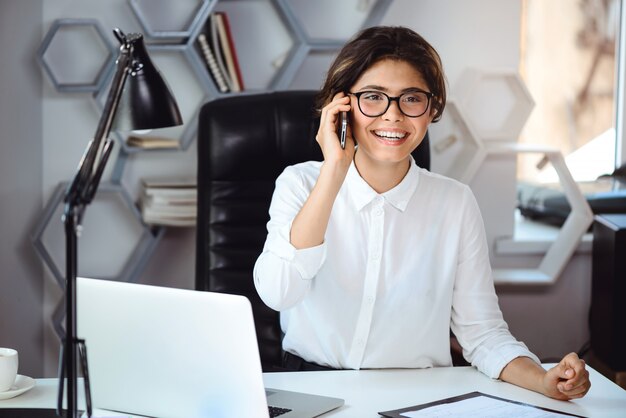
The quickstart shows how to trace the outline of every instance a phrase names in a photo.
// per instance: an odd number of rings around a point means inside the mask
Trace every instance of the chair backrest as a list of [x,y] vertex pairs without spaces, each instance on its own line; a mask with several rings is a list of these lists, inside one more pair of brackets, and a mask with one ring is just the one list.
[[[225,97],[204,104],[199,114],[198,145],[198,170],[197,174],[198,204],[196,253],[196,289],[200,290],[239,294],[248,297],[252,303],[259,348],[264,371],[280,370],[282,353],[281,342],[282,338],[278,313],[270,309],[261,301],[254,287],[252,275],[253,266],[263,247],[267,232],[266,225],[269,219],[268,211],[276,179],[287,166],[310,160],[322,161],[322,153],[315,139],[319,123],[314,114],[313,104],[316,91],[282,91],[266,93]],[[429,142],[427,136],[413,154],[418,166],[429,169],[430,164]]]

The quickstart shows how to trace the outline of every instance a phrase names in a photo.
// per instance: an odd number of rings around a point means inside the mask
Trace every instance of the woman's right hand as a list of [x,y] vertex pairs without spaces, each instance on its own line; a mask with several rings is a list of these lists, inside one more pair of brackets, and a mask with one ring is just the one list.
[[324,159],[319,175],[314,186],[304,204],[292,222],[290,234],[290,243],[297,249],[309,248],[320,245],[324,242],[324,238],[334,202],[345,179],[355,154],[355,144],[349,124],[346,140],[345,149],[342,150],[337,132],[337,128],[340,112],[347,112],[351,109],[350,98],[343,93],[339,93],[334,96],[332,101],[322,108],[319,128],[316,139],[321,148]]
[[345,149],[341,149],[340,140],[337,133],[341,112],[348,112],[351,110],[350,101],[350,97],[341,91],[335,95],[332,101],[323,108],[321,113],[320,124],[316,139],[321,148],[324,158],[325,164],[337,164],[346,170],[352,162],[355,152],[355,143],[349,123],[346,138]]

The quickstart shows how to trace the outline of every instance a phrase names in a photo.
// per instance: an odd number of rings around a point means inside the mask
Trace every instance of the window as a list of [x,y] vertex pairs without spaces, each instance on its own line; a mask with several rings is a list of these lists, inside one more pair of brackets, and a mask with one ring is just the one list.
[[[615,168],[617,139],[616,118],[616,98],[618,58],[617,48],[620,22],[620,0],[523,0],[522,7],[520,72],[535,102],[535,106],[519,138],[520,143],[543,144],[560,149],[576,181],[594,181],[599,175],[612,173]],[[521,155],[518,160],[518,178],[522,181],[549,183],[556,181],[556,175],[550,167],[538,169],[536,155]]]

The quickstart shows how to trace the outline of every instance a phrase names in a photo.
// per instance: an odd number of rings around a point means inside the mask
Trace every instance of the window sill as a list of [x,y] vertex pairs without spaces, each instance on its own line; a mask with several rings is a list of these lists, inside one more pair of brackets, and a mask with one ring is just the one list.
[[[557,238],[561,228],[530,220],[524,217],[516,209],[515,214],[515,229],[513,237],[502,237],[495,240],[494,247],[496,256],[521,255],[544,255]],[[584,234],[576,249],[576,254],[591,254],[592,248],[593,234],[590,232]]]
[[562,269],[569,259],[569,254],[591,254],[592,248],[592,233],[584,233],[578,242],[571,242],[558,236],[563,232],[561,228],[548,225],[526,219],[516,211],[515,218],[515,231],[513,237],[504,237],[496,240],[494,244],[494,252],[496,256],[524,255],[538,255],[544,257],[538,268],[493,269],[494,284],[499,285],[545,286],[554,284],[560,275]]

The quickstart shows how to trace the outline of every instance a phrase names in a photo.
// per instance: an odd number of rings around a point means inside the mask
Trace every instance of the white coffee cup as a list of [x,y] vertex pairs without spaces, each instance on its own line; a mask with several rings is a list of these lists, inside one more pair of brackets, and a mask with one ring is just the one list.
[[8,348],[0,348],[0,392],[4,392],[10,390],[16,380],[18,367],[18,353],[16,350]]

